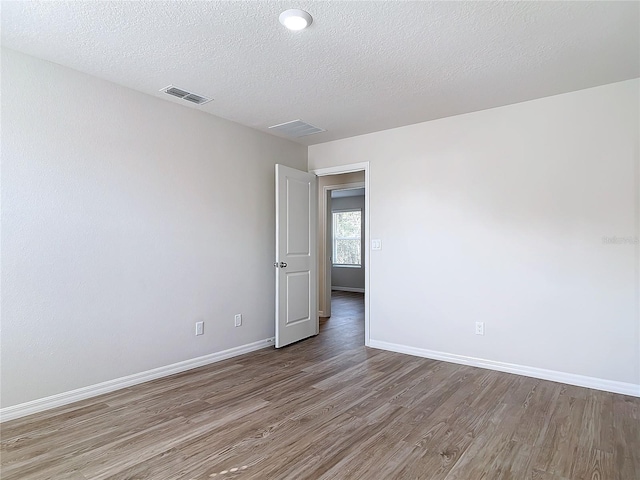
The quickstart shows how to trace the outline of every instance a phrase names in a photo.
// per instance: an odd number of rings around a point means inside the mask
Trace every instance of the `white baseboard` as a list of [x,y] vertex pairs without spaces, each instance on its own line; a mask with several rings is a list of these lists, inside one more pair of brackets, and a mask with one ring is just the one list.
[[371,339],[368,346],[374,348],[407,354],[415,356],[493,370],[562,383],[631,396],[640,397],[640,385],[597,378],[557,371],[495,361],[430,350]]
[[346,287],[336,286],[332,286],[331,289],[333,291],[342,291],[349,292],[364,293],[365,289],[364,288]]
[[274,345],[274,337],[184,361],[100,383],[20,404],[0,409],[0,423],[40,412],[131,386],[217,362]]

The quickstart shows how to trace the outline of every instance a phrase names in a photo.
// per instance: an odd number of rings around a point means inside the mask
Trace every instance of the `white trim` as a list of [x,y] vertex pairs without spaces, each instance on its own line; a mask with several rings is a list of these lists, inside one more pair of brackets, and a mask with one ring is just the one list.
[[0,423],[72,403],[152,380],[183,372],[191,369],[210,364],[274,345],[274,338],[272,337],[248,344],[172,364],[93,385],[8,407],[0,409]]
[[356,172],[361,171],[368,171],[369,166],[369,162],[360,162],[360,163],[341,165],[332,167],[328,167],[312,170],[309,172],[319,176],[323,176]]
[[[370,273],[371,269],[370,254],[370,166],[369,162],[358,163],[322,168],[309,171],[318,176],[323,176],[364,171],[365,177],[364,188],[365,186],[365,260],[364,264],[365,268],[365,303],[364,307],[365,313],[365,346],[370,346]],[[326,239],[326,231],[324,234]]]
[[493,370],[562,383],[631,396],[640,397],[640,385],[591,377],[575,374],[520,365],[489,360],[430,350],[375,340],[370,340],[369,347],[385,350],[426,358]]
[[333,291],[343,291],[347,292],[364,293],[366,289],[362,288],[352,287],[332,286],[331,289]]

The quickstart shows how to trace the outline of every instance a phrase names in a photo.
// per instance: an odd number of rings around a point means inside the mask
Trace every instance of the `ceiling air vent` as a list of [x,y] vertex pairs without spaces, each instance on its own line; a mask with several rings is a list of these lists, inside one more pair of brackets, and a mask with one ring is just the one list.
[[160,90],[160,91],[173,96],[177,97],[195,104],[200,105],[207,103],[213,100],[209,98],[186,91],[171,85]]
[[326,131],[326,130],[319,128],[299,120],[292,121],[276,125],[269,127],[269,129],[277,131],[285,135],[295,138],[301,137],[309,135],[315,134]]

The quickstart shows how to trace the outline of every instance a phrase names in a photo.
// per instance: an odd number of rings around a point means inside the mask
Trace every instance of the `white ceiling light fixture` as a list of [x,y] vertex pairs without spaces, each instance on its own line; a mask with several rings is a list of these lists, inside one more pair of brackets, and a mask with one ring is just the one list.
[[297,31],[302,30],[307,27],[312,23],[312,18],[310,14],[305,11],[298,9],[290,9],[285,11],[280,14],[279,19],[280,23],[290,30]]

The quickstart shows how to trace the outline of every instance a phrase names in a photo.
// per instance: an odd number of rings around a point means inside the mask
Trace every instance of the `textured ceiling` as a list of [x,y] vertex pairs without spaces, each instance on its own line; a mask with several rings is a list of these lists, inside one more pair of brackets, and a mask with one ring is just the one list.
[[[2,2],[2,45],[70,67],[152,95],[265,131],[270,126],[298,118],[328,131],[295,140],[307,145],[624,80],[640,76],[640,2],[405,2],[395,1],[359,2],[302,0],[298,2],[255,1],[103,2]],[[314,18],[308,30],[292,33],[278,23],[278,14],[290,7],[306,9]],[[203,106],[191,105],[157,91],[170,84],[216,99]]]

